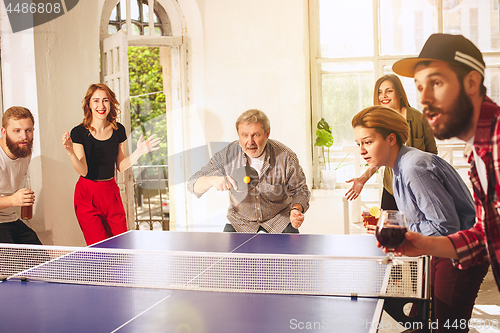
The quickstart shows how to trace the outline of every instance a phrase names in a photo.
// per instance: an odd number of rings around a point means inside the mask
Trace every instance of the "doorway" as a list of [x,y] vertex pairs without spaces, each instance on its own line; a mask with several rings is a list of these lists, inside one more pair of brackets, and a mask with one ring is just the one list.
[[[133,167],[116,177],[121,193],[126,212],[129,229],[170,230],[175,220],[175,194],[170,183],[175,171],[167,153],[175,151],[172,147],[174,143],[172,121],[167,122],[170,110],[182,108],[183,89],[181,85],[182,80],[184,51],[182,35],[172,36],[174,30],[181,35],[182,28],[177,24],[172,28],[169,16],[158,0],[111,0],[105,2],[103,9],[103,18],[101,28],[101,60],[102,64],[101,81],[107,84],[116,94],[121,104],[121,116],[120,121],[127,128],[128,144],[128,155],[135,150],[138,138],[142,135],[148,137],[155,133],[162,139],[160,149],[142,157]],[[182,132],[184,127],[176,125],[175,132]],[[177,199],[183,201],[182,193]]]
[[130,110],[131,130],[130,137],[132,144],[136,143],[142,135],[145,139],[155,134],[162,138],[160,149],[142,156],[133,166],[134,184],[134,193],[135,227],[139,230],[169,230],[170,212],[170,206],[168,180],[168,152],[166,110],[166,95],[172,95],[164,86],[164,82],[169,80],[164,75],[159,47],[137,46],[128,46]]

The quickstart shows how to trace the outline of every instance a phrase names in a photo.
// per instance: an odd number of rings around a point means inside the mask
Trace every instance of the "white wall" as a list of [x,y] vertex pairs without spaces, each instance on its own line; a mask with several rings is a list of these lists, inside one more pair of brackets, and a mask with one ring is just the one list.
[[205,77],[204,87],[205,109],[205,136],[207,141],[232,141],[237,138],[234,124],[237,117],[244,111],[251,108],[258,108],[265,112],[271,120],[271,137],[289,145],[305,163],[310,154],[309,133],[310,114],[309,99],[307,9],[304,0],[279,0],[269,1],[263,0],[245,1],[223,0],[206,0],[203,5],[204,10],[202,14],[205,51],[204,57]]

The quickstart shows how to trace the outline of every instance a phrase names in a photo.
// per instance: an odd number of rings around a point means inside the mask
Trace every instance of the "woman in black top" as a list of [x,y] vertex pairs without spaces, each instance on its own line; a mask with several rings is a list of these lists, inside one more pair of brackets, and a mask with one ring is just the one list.
[[126,218],[118,187],[114,178],[115,168],[121,173],[131,166],[142,154],[159,149],[158,145],[161,140],[153,135],[145,141],[140,137],[135,151],[128,157],[125,152],[125,146],[126,134],[124,126],[116,121],[119,110],[119,104],[115,95],[107,85],[100,83],[90,85],[83,101],[84,119],[82,123],[72,129],[71,134],[67,132],[63,135],[62,141],[74,168],[80,176],[75,188],[74,206],[76,215],[88,246],[92,244],[123,232],[127,230]]

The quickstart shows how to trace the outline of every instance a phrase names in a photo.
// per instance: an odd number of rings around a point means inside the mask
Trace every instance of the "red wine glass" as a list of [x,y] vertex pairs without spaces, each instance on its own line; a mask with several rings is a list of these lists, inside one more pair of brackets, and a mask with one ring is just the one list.
[[393,210],[382,210],[376,229],[376,237],[380,244],[388,250],[387,256],[379,263],[386,264],[398,264],[401,262],[395,261],[393,252],[405,242],[405,234],[407,231],[407,225],[404,212]]

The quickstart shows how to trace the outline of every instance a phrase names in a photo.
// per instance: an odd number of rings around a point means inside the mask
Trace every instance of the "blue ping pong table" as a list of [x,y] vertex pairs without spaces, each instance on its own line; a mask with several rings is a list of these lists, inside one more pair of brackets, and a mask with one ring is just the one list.
[[[69,284],[29,281],[5,281],[0,283],[0,299],[4,302],[0,314],[0,332],[7,332],[186,332],[287,332],[302,331],[337,332],[376,332],[386,299],[300,295],[244,293],[136,288]],[[375,246],[375,238],[371,235],[358,235],[250,234],[211,232],[176,232],[130,231],[94,245],[99,248],[130,249],[161,251],[183,251],[313,255],[383,257],[384,253]]]

